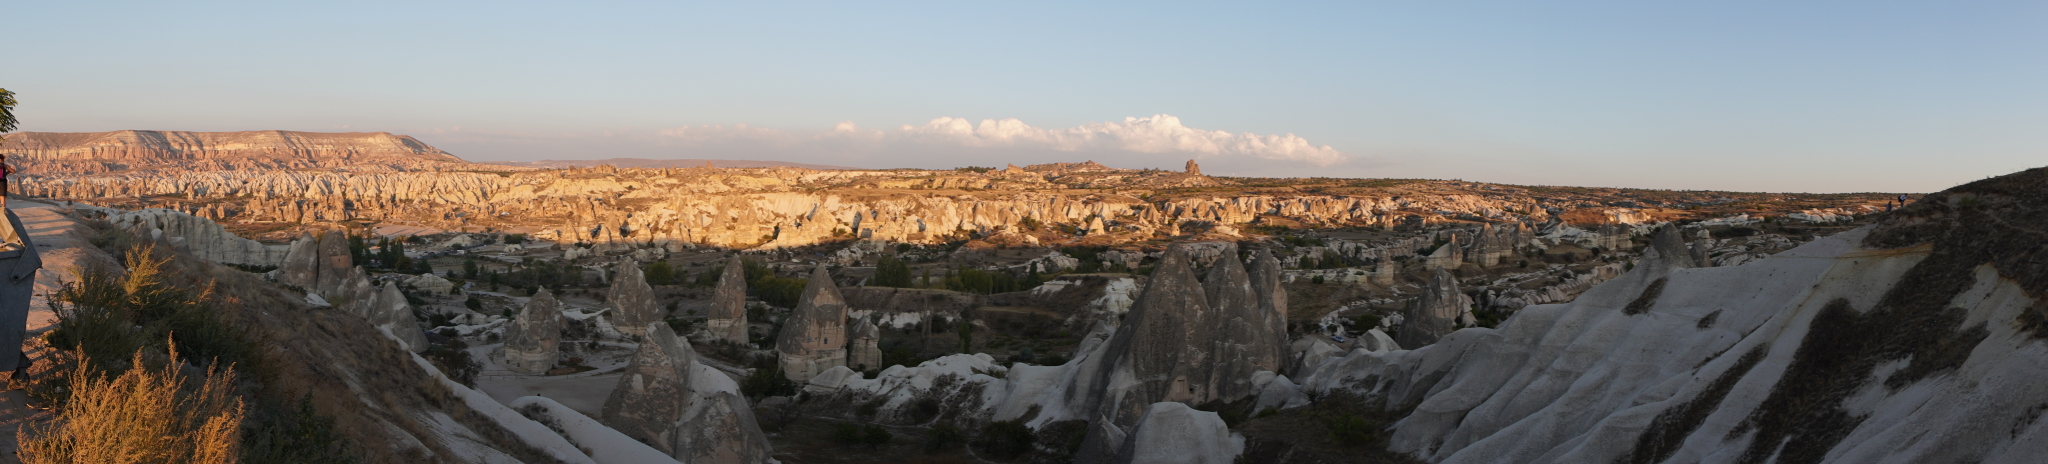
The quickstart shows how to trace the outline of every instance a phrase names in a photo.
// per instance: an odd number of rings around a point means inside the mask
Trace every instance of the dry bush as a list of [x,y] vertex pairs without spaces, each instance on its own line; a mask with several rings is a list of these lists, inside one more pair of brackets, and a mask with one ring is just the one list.
[[231,370],[208,369],[203,378],[191,379],[180,372],[184,366],[172,348],[168,362],[149,363],[144,350],[136,350],[131,362],[134,367],[111,379],[97,374],[84,363],[71,373],[72,385],[67,405],[49,428],[38,430],[28,426],[18,433],[21,461],[28,464],[51,463],[237,463],[239,456],[240,428],[245,413],[241,399],[233,393],[236,378]]

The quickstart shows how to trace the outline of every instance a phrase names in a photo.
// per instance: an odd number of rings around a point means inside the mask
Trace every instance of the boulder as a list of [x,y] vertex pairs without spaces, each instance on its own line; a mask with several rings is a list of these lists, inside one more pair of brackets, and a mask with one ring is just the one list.
[[734,256],[727,262],[716,287],[711,307],[707,316],[706,326],[713,340],[723,340],[744,345],[749,343],[748,324],[746,309],[746,282],[744,277],[743,262],[740,257]]
[[647,335],[646,329],[651,323],[662,322],[663,316],[651,286],[647,284],[643,272],[633,260],[625,260],[620,263],[612,281],[606,300],[616,308],[613,314],[614,325],[622,332],[640,336]]
[[561,328],[560,304],[549,291],[543,288],[529,300],[518,315],[505,329],[504,357],[507,368],[518,373],[530,375],[541,375],[553,368],[558,359]]
[[1231,433],[1223,420],[1215,412],[1199,411],[1179,402],[1163,402],[1150,405],[1143,416],[1125,439],[1113,462],[1118,464],[1232,464],[1244,449],[1244,438]]

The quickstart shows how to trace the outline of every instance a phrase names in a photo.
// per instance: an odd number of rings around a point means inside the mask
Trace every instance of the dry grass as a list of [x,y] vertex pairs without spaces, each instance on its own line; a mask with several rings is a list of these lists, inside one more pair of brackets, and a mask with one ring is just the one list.
[[239,461],[240,431],[245,406],[234,392],[235,376],[231,370],[208,369],[203,378],[189,378],[180,372],[183,367],[173,348],[167,362],[149,363],[144,350],[136,350],[131,362],[134,367],[111,379],[97,374],[82,362],[71,374],[73,381],[67,405],[49,430],[22,430],[19,435],[20,457],[24,463],[234,463]]

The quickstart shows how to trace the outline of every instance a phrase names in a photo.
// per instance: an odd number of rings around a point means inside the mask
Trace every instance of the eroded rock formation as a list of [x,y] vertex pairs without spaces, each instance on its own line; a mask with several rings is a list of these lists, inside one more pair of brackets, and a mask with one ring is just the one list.
[[606,299],[615,309],[613,316],[614,325],[622,332],[638,336],[647,335],[646,328],[650,323],[661,322],[663,318],[652,288],[646,281],[643,272],[633,260],[622,260],[617,267]]
[[844,367],[847,360],[847,305],[825,266],[820,264],[814,271],[790,316],[785,322],[775,347],[786,377],[802,383],[833,367]]
[[1472,307],[1473,303],[1469,297],[1460,292],[1455,278],[1447,271],[1438,268],[1424,287],[1422,294],[1409,306],[1404,316],[1404,321],[1397,340],[1400,346],[1411,349],[1432,344],[1457,329],[1462,318],[1466,318]]
[[750,343],[746,310],[746,285],[742,258],[735,256],[728,260],[717,283],[712,302],[706,321],[706,328],[713,340],[722,340],[743,345]]
[[469,166],[467,162],[408,136],[385,133],[328,133],[277,131],[205,132],[125,130],[121,131],[82,133],[25,132],[9,135],[0,150],[18,154],[9,159],[28,172],[89,174],[140,168],[183,170],[277,170],[315,168],[351,170],[396,170],[451,169]]
[[551,292],[543,288],[534,295],[505,329],[503,353],[506,366],[512,371],[529,375],[543,375],[553,368],[558,360],[561,335],[561,303],[553,297]]
[[882,353],[879,348],[880,334],[879,328],[868,319],[862,318],[849,334],[848,358],[847,365],[857,370],[878,369],[884,367]]
[[387,331],[408,349],[416,352],[425,350],[430,346],[413,313],[413,308],[408,302],[396,283],[387,283],[373,300],[367,306],[366,318],[374,325]]

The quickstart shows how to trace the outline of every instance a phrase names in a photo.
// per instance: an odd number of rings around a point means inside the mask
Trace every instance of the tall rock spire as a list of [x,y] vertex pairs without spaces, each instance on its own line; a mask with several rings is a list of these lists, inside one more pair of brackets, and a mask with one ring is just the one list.
[[1203,383],[1212,391],[1209,399],[1230,402],[1255,394],[1252,375],[1259,370],[1277,371],[1277,365],[1263,365],[1255,356],[1268,341],[1269,335],[1259,303],[1259,297],[1244,266],[1238,259],[1238,247],[1233,243],[1226,243],[1203,282],[1204,294],[1213,312],[1203,326],[1209,327],[1215,337],[1209,340],[1211,361],[1208,379]]
[[1285,365],[1289,336],[1287,328],[1288,320],[1288,300],[1286,291],[1281,285],[1282,266],[1269,250],[1261,249],[1252,259],[1248,272],[1259,316],[1256,320],[1264,333],[1262,342],[1251,346],[1248,356],[1259,369],[1277,372]]
[[745,305],[747,292],[742,259],[736,255],[729,259],[718,282],[706,322],[707,329],[713,338],[743,345],[749,342],[748,323]]
[[648,324],[662,321],[662,314],[652,288],[647,284],[643,272],[635,261],[629,259],[621,261],[614,275],[607,299],[616,309],[614,315],[614,324],[620,331],[645,337]]
[[560,316],[560,304],[549,291],[543,288],[533,296],[513,321],[506,327],[504,351],[507,367],[515,372],[531,375],[541,375],[552,369],[558,358],[561,327]]
[[846,347],[848,343],[846,320],[847,306],[845,300],[835,285],[827,268],[821,264],[814,271],[789,319],[785,321],[776,345],[786,377],[801,383],[832,367],[844,366],[846,361]]
[[1421,296],[1411,304],[1404,316],[1404,322],[1397,341],[1401,347],[1412,349],[1435,343],[1444,336],[1456,330],[1457,320],[1471,309],[1472,300],[1459,291],[1455,278],[1447,271],[1439,269],[1433,275],[1425,287]]

